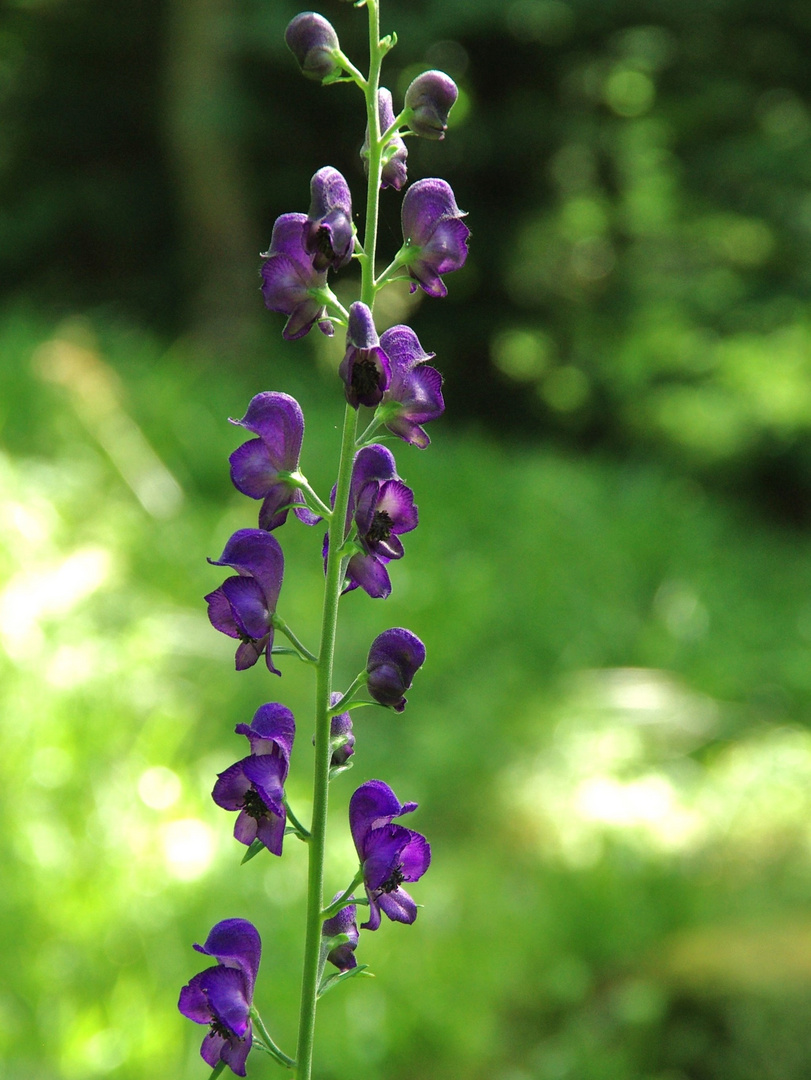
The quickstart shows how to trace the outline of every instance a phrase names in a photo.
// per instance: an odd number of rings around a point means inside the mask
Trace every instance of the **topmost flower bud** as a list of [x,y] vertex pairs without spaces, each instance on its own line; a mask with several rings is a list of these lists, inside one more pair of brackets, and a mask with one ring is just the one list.
[[312,12],[303,12],[293,18],[286,28],[285,35],[286,43],[295,56],[305,76],[314,80],[323,81],[329,77],[339,74],[343,69],[336,55],[340,49],[338,37],[332,25],[319,14]]
[[407,111],[404,118],[410,128],[416,135],[435,140],[443,140],[447,125],[448,115],[458,96],[458,90],[454,81],[446,73],[436,70],[431,70],[423,73],[413,80],[406,92],[404,102]]

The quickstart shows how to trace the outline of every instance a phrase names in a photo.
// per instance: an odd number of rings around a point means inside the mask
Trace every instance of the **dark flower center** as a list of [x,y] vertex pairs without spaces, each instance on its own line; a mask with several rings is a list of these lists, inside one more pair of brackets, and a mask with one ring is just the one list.
[[255,788],[251,787],[245,794],[243,804],[245,810],[247,814],[257,820],[268,814],[268,808]]
[[317,231],[315,238],[315,248],[317,252],[325,257],[331,262],[336,253],[333,249],[330,229],[325,226],[320,226]]
[[352,375],[351,380],[352,388],[360,399],[376,392],[379,388],[379,380],[380,374],[377,366],[372,358],[360,351],[352,367]]
[[396,890],[405,879],[402,870],[402,863],[395,867],[389,877],[380,887],[381,891],[388,894]]
[[219,1020],[217,1019],[212,1019],[209,1026],[211,1035],[218,1036],[228,1040],[235,1037],[235,1033]]
[[366,540],[371,544],[386,540],[390,537],[392,528],[394,524],[389,514],[385,511],[375,511],[371,525],[366,535]]

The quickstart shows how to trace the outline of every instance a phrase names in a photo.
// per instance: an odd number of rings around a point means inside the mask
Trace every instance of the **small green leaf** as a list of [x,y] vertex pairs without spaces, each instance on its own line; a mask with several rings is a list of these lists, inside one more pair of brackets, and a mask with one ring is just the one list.
[[321,997],[330,990],[352,978],[361,975],[368,977],[374,977],[373,973],[369,971],[367,965],[358,965],[360,966],[345,971],[333,974],[322,980],[317,997]]
[[244,856],[241,861],[241,865],[243,865],[255,857],[265,846],[260,840],[255,839],[248,848]]
[[322,948],[326,953],[330,952],[335,948],[349,941],[349,937],[346,933],[341,933],[326,939],[322,938]]
[[329,780],[331,781],[340,774],[345,772],[352,768],[354,764],[352,761],[348,761],[342,765],[330,768],[329,773]]

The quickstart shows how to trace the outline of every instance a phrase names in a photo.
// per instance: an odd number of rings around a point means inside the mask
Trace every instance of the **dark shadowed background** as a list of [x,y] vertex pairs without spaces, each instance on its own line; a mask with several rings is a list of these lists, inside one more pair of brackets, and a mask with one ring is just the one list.
[[[393,290],[381,297],[380,322],[410,321],[445,376],[446,417],[431,426],[431,448],[392,447],[421,508],[386,603],[351,594],[343,606],[337,677],[348,684],[380,629],[407,624],[425,640],[429,655],[402,716],[361,709],[354,771],[333,785],[329,886],[337,891],[355,869],[344,811],[355,785],[377,775],[421,806],[412,823],[432,840],[434,864],[413,892],[424,908],[413,928],[387,924],[360,944],[377,980],[357,980],[323,999],[317,1044],[318,1080],[804,1080],[811,1070],[811,336],[811,7],[797,0],[682,0],[382,0],[382,28],[401,39],[383,71],[396,103],[419,70],[442,67],[461,90],[444,143],[410,141],[409,176],[449,179],[472,232],[470,257],[441,302]],[[311,672],[287,659],[280,682],[258,669],[235,674],[230,644],[208,626],[201,597],[222,580],[208,564],[233,530],[254,524],[255,507],[230,487],[226,457],[241,440],[229,423],[260,389],[294,393],[308,417],[302,468],[323,495],[332,483],[343,398],[335,372],[343,347],[314,333],[290,345],[260,299],[258,265],[277,214],[308,209],[310,174],[326,163],[341,169],[362,206],[362,98],[351,86],[322,88],[301,78],[282,36],[297,7],[280,0],[6,0],[0,10],[0,758],[3,763],[0,1018],[1,1080],[204,1079],[199,1029],[176,1013],[177,991],[201,966],[192,948],[221,917],[253,919],[265,942],[257,1003],[278,1043],[294,1044],[306,852],[290,838],[281,861],[265,854],[241,868],[231,820],[209,799],[214,777],[245,751],[232,730],[266,700],[285,700],[300,728],[288,792],[301,817],[309,812]],[[308,643],[318,633],[321,536],[291,521],[279,535],[288,564],[280,611]],[[345,51],[363,67],[366,18],[350,4],[323,0]],[[382,196],[381,259],[400,247],[398,195]],[[271,1078],[278,1067],[252,1054],[249,1074]],[[352,272],[334,286],[353,299]]]

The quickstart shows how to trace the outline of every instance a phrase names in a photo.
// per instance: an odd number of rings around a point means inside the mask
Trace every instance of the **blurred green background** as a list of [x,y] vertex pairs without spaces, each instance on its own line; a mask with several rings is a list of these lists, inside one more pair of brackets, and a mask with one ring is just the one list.
[[[383,0],[383,26],[401,37],[385,71],[396,100],[417,71],[442,66],[462,89],[445,143],[410,142],[410,179],[439,174],[451,182],[473,232],[470,258],[443,302],[383,294],[381,319],[411,322],[446,377],[447,415],[431,427],[431,449],[393,448],[421,509],[385,604],[353,593],[343,605],[337,679],[348,683],[380,629],[407,624],[425,640],[429,655],[403,716],[361,709],[354,771],[333,785],[329,889],[342,888],[355,865],[344,812],[356,783],[377,775],[421,806],[412,823],[432,840],[434,865],[413,891],[424,908],[413,928],[390,925],[362,938],[360,957],[375,973],[324,998],[317,1045],[318,1080],[805,1080],[811,1072],[811,375],[811,6],[795,0]],[[266,700],[283,699],[300,723],[288,792],[301,817],[309,812],[311,672],[289,659],[279,682],[259,668],[235,674],[230,643],[209,628],[201,598],[222,579],[206,562],[257,509],[228,483],[227,455],[242,439],[227,422],[262,388],[294,393],[308,417],[302,468],[323,494],[331,485],[343,399],[335,372],[343,347],[314,335],[289,345],[258,294],[257,263],[278,213],[307,210],[309,175],[325,163],[341,168],[361,204],[361,99],[350,86],[325,90],[300,78],[282,36],[295,5],[282,0],[6,0],[0,12],[0,758],[3,767],[0,1016],[2,1080],[204,1078],[199,1029],[176,1013],[177,990],[202,966],[192,948],[221,917],[254,919],[265,942],[257,1005],[283,1048],[294,1044],[306,866],[302,844],[240,867],[232,820],[209,799],[214,776],[245,751],[232,729]],[[280,535],[288,566],[279,610],[308,643],[317,637],[321,534],[290,521]],[[350,5],[323,0],[346,51],[363,63],[365,18]],[[399,198],[384,192],[382,257],[399,247]],[[250,1075],[271,1078],[278,1067],[252,1054]]]

